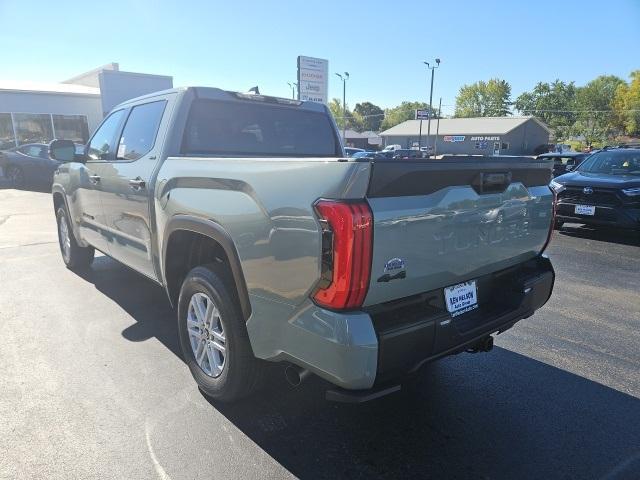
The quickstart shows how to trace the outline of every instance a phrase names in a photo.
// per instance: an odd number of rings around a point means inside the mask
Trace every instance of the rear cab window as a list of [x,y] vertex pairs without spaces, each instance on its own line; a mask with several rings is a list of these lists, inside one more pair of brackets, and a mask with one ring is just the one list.
[[192,104],[183,138],[182,153],[186,155],[196,155],[265,157],[341,157],[341,149],[329,116],[325,113],[312,111],[296,106],[268,104],[252,100],[236,101],[198,99]]

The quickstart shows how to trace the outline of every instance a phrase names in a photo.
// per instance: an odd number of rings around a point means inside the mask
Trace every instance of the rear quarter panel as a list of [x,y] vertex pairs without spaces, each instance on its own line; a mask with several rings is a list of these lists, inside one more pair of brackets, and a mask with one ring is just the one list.
[[335,159],[277,159],[169,157],[159,170],[155,198],[155,207],[159,236],[158,252],[162,252],[164,239],[162,233],[171,217],[178,214],[188,214],[216,222],[226,230],[234,241],[242,267],[251,303],[252,313],[248,323],[254,351],[259,357],[271,357],[277,353],[268,339],[278,332],[277,323],[286,322],[309,303],[309,296],[320,276],[320,229],[312,206],[318,198],[361,198],[365,197],[369,176],[369,163],[346,162]]

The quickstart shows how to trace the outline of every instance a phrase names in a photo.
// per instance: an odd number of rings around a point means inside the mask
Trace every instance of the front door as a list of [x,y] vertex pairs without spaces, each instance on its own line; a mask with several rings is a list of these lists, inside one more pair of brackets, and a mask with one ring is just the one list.
[[125,110],[119,110],[114,112],[108,117],[104,121],[94,134],[88,145],[86,162],[78,171],[78,187],[70,203],[71,214],[77,222],[81,238],[103,252],[108,253],[108,239],[105,218],[101,200],[102,184],[102,177],[105,166],[110,158],[115,158],[115,146],[116,136],[124,119]]
[[102,201],[106,222],[110,235],[109,249],[111,256],[151,278],[157,278],[154,266],[151,229],[150,201],[152,197],[152,192],[149,187],[154,172],[159,160],[161,147],[156,139],[167,101],[162,100],[138,105],[131,108],[117,143],[116,157],[108,163],[108,169],[101,175],[102,189]]

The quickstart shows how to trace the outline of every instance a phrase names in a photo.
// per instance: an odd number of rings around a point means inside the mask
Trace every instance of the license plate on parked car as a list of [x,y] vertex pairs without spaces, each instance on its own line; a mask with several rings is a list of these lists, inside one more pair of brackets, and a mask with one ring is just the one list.
[[584,215],[591,215],[591,216],[595,215],[595,206],[581,205],[576,205],[575,208],[575,214]]
[[452,317],[465,313],[478,307],[477,300],[477,294],[476,281],[474,280],[444,288],[444,293],[447,309],[450,313]]

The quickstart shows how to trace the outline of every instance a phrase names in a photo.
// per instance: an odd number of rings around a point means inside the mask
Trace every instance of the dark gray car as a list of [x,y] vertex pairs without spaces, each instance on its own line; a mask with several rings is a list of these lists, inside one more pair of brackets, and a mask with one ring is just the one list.
[[49,186],[52,184],[53,174],[60,164],[60,162],[50,159],[49,154],[49,145],[40,143],[33,143],[0,152],[0,164],[5,178],[9,180],[10,186],[17,188],[23,188],[28,185]]

